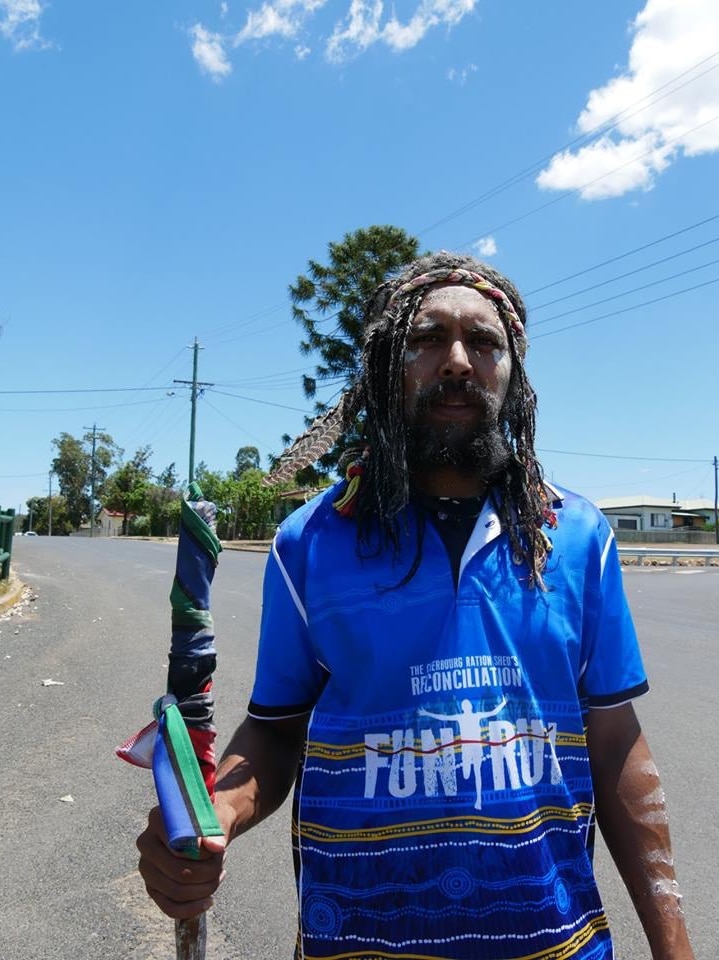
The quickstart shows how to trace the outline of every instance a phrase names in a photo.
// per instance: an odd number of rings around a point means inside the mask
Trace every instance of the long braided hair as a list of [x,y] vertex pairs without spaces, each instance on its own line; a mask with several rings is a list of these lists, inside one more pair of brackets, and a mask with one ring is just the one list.
[[[549,513],[542,468],[534,453],[536,397],[523,365],[526,342],[510,319],[512,311],[524,330],[527,310],[516,287],[493,267],[469,256],[441,251],[420,258],[378,288],[366,306],[366,330],[361,369],[361,396],[366,415],[363,437],[370,453],[365,461],[362,482],[358,490],[355,510],[359,551],[368,556],[388,547],[399,555],[401,530],[398,518],[411,499],[411,481],[408,463],[404,407],[404,370],[407,339],[427,286],[412,287],[412,280],[437,270],[466,270],[480,275],[509,299],[508,310],[497,311],[506,329],[512,363],[508,392],[497,424],[511,451],[507,464],[497,475],[486,478],[500,494],[497,506],[502,525],[508,532],[514,554],[529,566],[529,585],[545,589],[542,575],[551,545],[542,528]],[[410,569],[397,586],[401,586],[413,577],[421,561],[424,518],[419,514],[417,548]]]

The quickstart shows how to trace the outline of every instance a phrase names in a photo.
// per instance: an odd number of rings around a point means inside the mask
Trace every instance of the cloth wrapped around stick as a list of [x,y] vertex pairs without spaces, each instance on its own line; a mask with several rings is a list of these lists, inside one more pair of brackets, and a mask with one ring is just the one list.
[[[210,608],[210,590],[221,547],[215,532],[216,506],[203,498],[199,485],[192,483],[182,506],[175,576],[171,591],[172,629],[166,694],[154,704],[154,721],[115,750],[120,757],[138,766],[152,767],[160,808],[171,847],[190,856],[198,852],[200,837],[223,836],[212,805],[215,781],[215,753],[214,700],[212,692],[212,676],[216,666],[215,634]],[[180,940],[187,941],[187,930],[177,924],[178,956],[204,956],[197,953],[180,953]]]

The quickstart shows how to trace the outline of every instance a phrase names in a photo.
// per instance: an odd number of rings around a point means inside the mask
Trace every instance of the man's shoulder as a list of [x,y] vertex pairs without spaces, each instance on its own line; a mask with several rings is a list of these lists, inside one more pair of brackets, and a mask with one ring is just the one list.
[[277,533],[277,541],[284,543],[288,543],[302,539],[321,529],[326,529],[328,525],[333,526],[341,520],[333,505],[339,494],[343,481],[338,482],[323,490],[294,511],[280,524]]
[[584,496],[566,488],[553,483],[545,482],[545,486],[548,496],[550,509],[555,516],[558,530],[563,530],[569,535],[576,535],[583,531],[588,535],[593,534],[605,541],[611,534],[611,526],[597,506]]

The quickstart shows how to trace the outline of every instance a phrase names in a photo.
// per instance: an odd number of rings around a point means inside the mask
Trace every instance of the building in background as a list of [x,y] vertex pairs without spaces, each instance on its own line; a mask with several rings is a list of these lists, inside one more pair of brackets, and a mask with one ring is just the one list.
[[705,531],[706,526],[714,523],[714,502],[703,498],[679,501],[674,498],[661,498],[639,495],[641,496],[610,497],[595,501],[596,505],[606,517],[620,540],[625,533],[630,539],[637,539],[631,535],[639,533],[651,534],[651,539],[655,540],[668,533],[670,540],[683,531]]

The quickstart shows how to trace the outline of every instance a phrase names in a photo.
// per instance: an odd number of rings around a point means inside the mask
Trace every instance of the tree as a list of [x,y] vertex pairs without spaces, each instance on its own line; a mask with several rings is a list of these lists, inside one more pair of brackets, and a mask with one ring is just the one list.
[[236,523],[236,532],[239,537],[246,539],[256,539],[265,535],[267,526],[272,523],[272,510],[277,497],[277,491],[273,488],[262,485],[263,472],[258,469],[252,469],[244,472],[240,479],[236,481],[236,486],[233,505]]
[[235,457],[236,466],[234,472],[234,476],[239,479],[243,473],[250,469],[259,469],[260,465],[260,457],[259,450],[253,446],[245,446],[239,448]]
[[96,498],[101,498],[103,486],[110,468],[122,455],[122,450],[118,448],[109,434],[102,432],[95,432],[95,449],[94,464],[92,454],[93,434],[88,432],[80,439],[64,432],[52,441],[58,452],[52,462],[52,469],[58,477],[60,492],[65,499],[68,517],[74,529],[78,529],[85,520],[90,516],[92,479],[94,473]]
[[168,490],[176,490],[179,486],[179,476],[176,469],[176,463],[172,462],[156,477],[157,483],[161,488]]
[[156,477],[156,484],[148,487],[146,502],[146,506],[149,523],[149,534],[156,536],[168,536],[178,530],[181,495],[179,488],[179,479],[174,461]]
[[[293,305],[293,316],[303,327],[306,337],[300,344],[301,352],[307,355],[317,352],[321,359],[315,368],[315,376],[303,376],[304,393],[308,398],[315,399],[319,385],[335,387],[337,393],[355,379],[358,373],[363,332],[364,304],[373,291],[387,276],[418,256],[420,242],[400,228],[388,225],[375,225],[346,234],[341,242],[328,244],[328,264],[324,265],[315,260],[309,260],[306,274],[301,274],[289,289]],[[320,460],[320,469],[325,472],[336,463],[341,451],[351,438],[346,438],[344,442]],[[315,401],[317,414],[327,410],[326,403]],[[326,329],[332,320],[335,325]]]
[[108,478],[104,486],[103,504],[106,508],[123,514],[123,535],[128,533],[128,519],[130,515],[143,513],[146,507],[151,471],[148,462],[152,452],[148,445],[139,449],[131,460],[123,465]]
[[[49,504],[51,504],[52,512],[52,536],[67,536],[72,532],[73,527],[68,514],[65,498],[61,495],[56,495],[51,498],[45,497],[32,497],[27,502],[28,512],[24,525],[24,530],[33,529],[39,534],[45,535],[49,533]],[[33,524],[30,529],[30,520]]]
[[194,473],[195,482],[199,485],[204,498],[216,504],[219,508],[223,501],[223,492],[224,475],[219,471],[213,471],[208,468],[203,460],[196,467]]

